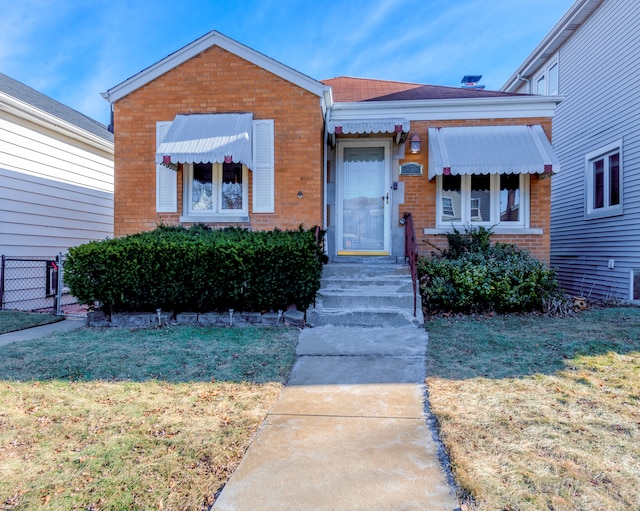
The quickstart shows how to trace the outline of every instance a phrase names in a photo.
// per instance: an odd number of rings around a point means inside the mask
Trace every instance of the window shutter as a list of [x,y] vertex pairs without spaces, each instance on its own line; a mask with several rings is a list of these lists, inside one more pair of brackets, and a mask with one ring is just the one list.
[[[156,212],[177,212],[177,172],[161,164],[156,164]],[[163,121],[157,122],[156,129],[156,148],[159,146],[171,125],[171,121]]]
[[274,120],[254,120],[253,125],[253,211],[257,213],[274,213]]

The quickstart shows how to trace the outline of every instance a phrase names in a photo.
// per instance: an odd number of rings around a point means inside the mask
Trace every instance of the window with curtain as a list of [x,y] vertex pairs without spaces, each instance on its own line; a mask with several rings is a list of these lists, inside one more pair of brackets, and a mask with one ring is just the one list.
[[239,163],[193,163],[185,166],[185,215],[202,216],[225,213],[246,213],[247,207],[246,167]]

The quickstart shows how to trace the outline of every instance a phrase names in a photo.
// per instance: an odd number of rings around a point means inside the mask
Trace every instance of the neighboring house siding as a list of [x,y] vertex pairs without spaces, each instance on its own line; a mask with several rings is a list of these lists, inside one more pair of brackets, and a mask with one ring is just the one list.
[[[399,176],[400,182],[404,182],[404,203],[399,206],[401,216],[403,212],[411,212],[418,232],[419,250],[428,254],[436,246],[442,249],[447,247],[446,235],[422,235],[423,228],[431,229],[436,227],[436,197],[437,189],[435,179],[430,181],[427,176],[428,160],[428,127],[474,126],[538,124],[542,126],[550,139],[551,131],[551,118],[515,118],[513,119],[477,119],[446,121],[412,121],[411,126],[412,133],[417,133],[423,142],[424,150],[418,155],[409,154],[408,143],[404,161],[413,161],[424,165],[424,176]],[[549,217],[551,182],[556,177],[539,179],[537,175],[530,175],[530,229],[540,229],[543,234],[494,234],[491,238],[493,242],[499,242],[515,244],[543,262],[549,263],[550,229],[550,221]]]
[[[558,106],[553,123],[553,146],[562,165],[560,174],[553,177],[551,251],[551,265],[557,268],[560,282],[566,290],[574,293],[591,294],[592,298],[629,298],[630,269],[640,268],[640,125],[640,95],[634,79],[640,71],[640,4],[634,0],[606,1],[566,43],[559,51],[559,72],[560,94],[567,98]],[[622,156],[623,182],[622,189],[623,215],[585,220],[585,158],[587,154],[622,138]],[[614,269],[607,268],[609,259],[615,260]]]
[[[252,209],[252,171],[249,172],[249,223],[238,224],[255,229],[295,229],[301,224],[308,228],[323,224],[323,119],[319,97],[217,46],[213,46],[131,93],[114,103],[115,125],[115,236],[154,229],[159,223],[178,224],[183,210],[183,170],[177,170],[178,213],[156,213],[156,169],[155,165],[156,125],[157,121],[172,121],[177,114],[199,113],[250,112],[255,120],[273,118],[275,134],[275,213],[254,213]],[[300,190],[304,198],[297,198]]]
[[5,255],[34,256],[52,256],[69,248],[93,240],[113,236],[113,171],[112,152],[95,148],[81,143],[77,140],[5,112],[0,112],[0,253]]

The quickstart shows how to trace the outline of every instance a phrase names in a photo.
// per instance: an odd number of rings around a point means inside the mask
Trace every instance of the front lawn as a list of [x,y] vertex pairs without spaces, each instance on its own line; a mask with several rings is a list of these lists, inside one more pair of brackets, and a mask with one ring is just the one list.
[[56,316],[46,313],[33,313],[17,311],[0,311],[0,334],[16,331],[59,321],[65,318],[61,316]]
[[14,343],[0,348],[0,510],[54,509],[59,510],[206,510],[239,462],[252,437],[270,409],[288,375],[293,359],[298,330],[285,328],[221,328],[171,327],[160,329],[84,329],[32,342]]
[[429,334],[427,381],[430,405],[439,422],[440,434],[451,461],[453,473],[466,509],[487,511],[592,510],[624,511],[637,508],[640,501],[640,332],[640,308],[611,308],[586,311],[565,319],[540,316],[456,316],[435,319],[426,323]]

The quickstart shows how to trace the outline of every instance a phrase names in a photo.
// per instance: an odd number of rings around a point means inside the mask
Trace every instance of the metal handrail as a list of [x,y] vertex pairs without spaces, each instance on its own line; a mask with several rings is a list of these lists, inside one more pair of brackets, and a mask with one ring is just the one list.
[[403,216],[404,220],[405,234],[405,258],[408,262],[410,268],[412,280],[414,299],[414,317],[417,317],[417,301],[418,281],[417,274],[418,252],[414,225],[412,215],[410,212],[405,212]]

